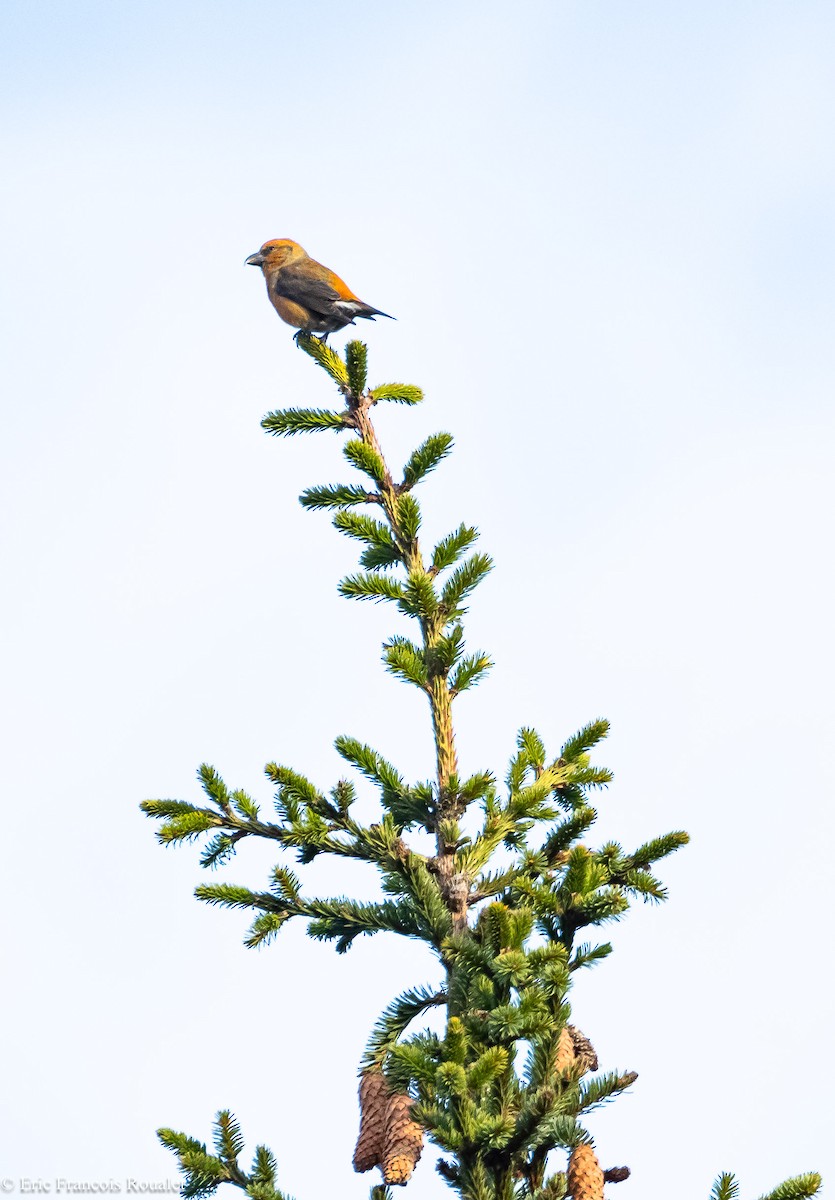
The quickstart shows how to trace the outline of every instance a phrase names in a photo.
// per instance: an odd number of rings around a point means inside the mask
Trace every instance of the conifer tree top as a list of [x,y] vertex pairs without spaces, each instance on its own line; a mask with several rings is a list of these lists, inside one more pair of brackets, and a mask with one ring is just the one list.
[[[141,807],[160,823],[157,836],[164,845],[202,839],[201,864],[212,870],[230,862],[243,839],[260,838],[275,842],[279,861],[261,891],[227,881],[201,884],[198,899],[253,913],[245,944],[258,947],[274,939],[289,920],[302,918],[312,939],[331,941],[342,954],[362,935],[390,932],[423,941],[438,963],[438,977],[408,989],[381,1014],[369,1039],[360,1074],[385,1080],[377,1117],[367,1110],[354,1164],[362,1171],[379,1165],[386,1185],[406,1182],[419,1155],[421,1130],[443,1151],[437,1170],[463,1200],[589,1200],[628,1175],[628,1168],[601,1165],[588,1120],[593,1111],[635,1083],[636,1073],[599,1063],[592,1044],[574,1023],[569,994],[576,971],[601,963],[613,949],[599,929],[624,915],[635,897],[652,904],[667,896],[654,865],[687,842],[687,833],[672,830],[629,850],[617,843],[591,844],[598,796],[612,777],[592,756],[609,730],[606,720],[594,719],[554,748],[533,728],[520,729],[501,783],[491,764],[465,779],[459,775],[453,718],[454,703],[490,672],[490,656],[466,646],[463,627],[472,595],[492,569],[491,559],[475,547],[478,529],[460,521],[430,551],[421,542],[421,509],[415,490],[452,452],[452,435],[435,433],[413,451],[400,474],[392,474],[372,423],[373,408],[380,403],[418,404],[420,389],[397,383],[368,387],[366,346],[353,340],[341,356],[315,337],[301,334],[298,342],[337,386],[336,408],[279,410],[264,417],[263,429],[277,436],[333,431],[345,435],[344,454],[353,475],[348,481],[311,486],[300,497],[304,508],[330,511],[335,528],[360,544],[359,569],[338,584],[343,597],[387,603],[413,621],[414,637],[392,634],[382,647],[385,668],[424,696],[434,733],[435,759],[430,778],[407,781],[382,751],[345,732],[334,743],[346,766],[346,777],[324,784],[290,764],[269,763],[265,771],[276,792],[270,815],[246,791],[229,789],[211,765],[199,768],[205,801],[148,800]],[[160,1138],[178,1155],[187,1195],[207,1194],[228,1181],[260,1200],[279,1198],[271,1152],[259,1146],[251,1173],[237,1166],[243,1143],[233,1117],[218,1115],[215,1153],[183,1134],[161,1129]],[[362,860],[378,873],[384,898],[374,903],[307,892],[304,867],[323,854]],[[800,1200],[817,1192],[820,1177],[808,1174],[780,1186],[767,1200]],[[378,819],[366,825],[354,813],[358,790],[369,784],[378,796]],[[439,1007],[447,1013],[443,1035],[413,1026],[424,1013]],[[736,1200],[736,1182],[724,1174],[714,1187],[713,1200]],[[417,851],[414,832],[432,835],[434,853]]]

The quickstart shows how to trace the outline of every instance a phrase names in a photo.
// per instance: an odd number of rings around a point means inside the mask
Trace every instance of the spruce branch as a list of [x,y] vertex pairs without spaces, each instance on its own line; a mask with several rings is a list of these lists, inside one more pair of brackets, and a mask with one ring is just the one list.
[[215,1152],[221,1161],[234,1163],[242,1152],[244,1147],[244,1140],[238,1122],[228,1109],[217,1113],[214,1135]]
[[601,718],[589,723],[581,729],[564,743],[560,752],[560,758],[568,762],[573,762],[595,746],[608,735],[610,726],[608,721]]
[[346,598],[379,601],[383,600],[396,601],[403,603],[406,597],[406,590],[403,585],[387,576],[366,572],[345,577],[339,584],[339,593]]
[[319,409],[286,409],[273,412],[266,415],[261,422],[262,428],[267,432],[277,436],[291,436],[301,433],[329,430],[342,430],[348,427],[345,413]]
[[425,987],[409,989],[391,1003],[380,1016],[369,1039],[362,1061],[362,1069],[366,1070],[372,1067],[382,1067],[391,1051],[413,1021],[430,1008],[445,1004],[448,998],[446,991]]
[[288,918],[284,913],[263,912],[254,919],[244,939],[244,944],[247,949],[255,949],[268,944],[277,936]]
[[575,971],[583,967],[592,966],[610,955],[613,950],[612,944],[607,942],[594,946],[587,944],[583,944],[576,948],[569,963],[569,971]]
[[814,1172],[800,1175],[787,1180],[765,1195],[759,1200],[805,1200],[816,1195],[822,1187],[822,1179],[819,1174]]
[[241,831],[231,835],[222,832],[213,836],[204,848],[199,859],[201,867],[213,869],[225,863],[234,855],[236,843],[245,835]]
[[485,652],[478,652],[460,660],[449,678],[449,685],[450,695],[454,698],[461,693],[475,686],[494,665],[491,658]]
[[415,542],[421,525],[421,517],[419,505],[415,498],[408,493],[398,492],[393,503],[394,515],[393,524],[398,529],[402,541],[411,548],[409,570],[419,575],[424,575],[422,560],[418,558]]
[[334,526],[349,537],[365,542],[370,546],[388,546],[393,544],[389,527],[383,523],[365,515],[343,510],[337,513],[333,519]]
[[[146,800],[140,803],[140,809],[151,817],[162,818],[174,818],[194,812],[196,807],[189,802],[176,800],[161,799],[159,800]],[[213,817],[216,814],[210,813]]]
[[318,363],[338,385],[342,389],[346,389],[350,386],[349,381],[348,367],[337,352],[325,342],[318,338],[306,333],[300,333],[296,339],[298,346]]
[[730,1173],[722,1173],[717,1179],[714,1184],[711,1193],[711,1200],[736,1200],[739,1190],[739,1184],[734,1175]]
[[397,383],[376,385],[368,394],[371,403],[376,403],[382,401],[388,401],[411,406],[420,403],[425,398],[422,389],[413,385]]
[[209,830],[222,824],[222,818],[216,814],[208,811],[194,808],[187,812],[173,817],[158,829],[156,835],[161,844],[168,845],[180,842],[193,840]]
[[557,864],[559,857],[582,836],[583,836],[597,819],[597,813],[594,808],[585,804],[576,806],[573,812],[552,830],[545,841],[542,851],[542,856],[545,863],[552,866]]
[[199,885],[195,890],[195,897],[213,905],[229,908],[257,909],[262,913],[250,930],[247,946],[256,946],[273,937],[287,921],[295,917],[308,918],[308,934],[316,940],[335,941],[340,954],[348,949],[358,935],[391,932],[427,941],[438,950],[450,927],[448,914],[444,915],[429,893],[417,894],[413,897],[379,903],[362,903],[346,897],[329,898],[306,898],[287,894],[257,893],[239,885],[220,883]]
[[239,1166],[238,1159],[244,1148],[244,1140],[237,1121],[231,1112],[224,1110],[216,1114],[213,1133],[215,1153],[211,1154],[205,1144],[185,1134],[169,1128],[158,1128],[157,1136],[163,1146],[175,1154],[183,1179],[181,1194],[188,1199],[213,1195],[221,1184],[233,1184],[255,1200],[293,1200],[277,1188],[275,1183],[276,1163],[272,1153],[264,1146],[256,1147],[253,1165],[249,1174]]
[[461,607],[463,602],[493,568],[493,562],[487,554],[474,554],[455,570],[443,590],[441,596],[441,604],[444,611],[450,617],[456,616],[462,611]]
[[649,866],[689,843],[689,835],[683,831],[675,831],[652,840],[642,845],[628,857],[628,863],[631,868],[641,869]]
[[478,531],[473,527],[461,524],[458,528],[439,542],[433,552],[430,573],[435,574],[455,564],[467,550],[478,538]]
[[393,1200],[393,1193],[391,1187],[387,1185],[373,1185],[370,1190],[369,1200]]
[[198,885],[194,892],[196,897],[210,904],[231,908],[263,908],[280,912],[285,912],[286,908],[278,908],[275,899],[267,893],[257,893],[243,886],[226,883],[205,885]]
[[232,806],[242,818],[252,821],[257,821],[259,816],[260,809],[258,804],[246,793],[242,789],[237,789],[231,793],[231,797]]
[[347,460],[359,470],[370,477],[376,484],[380,485],[386,482],[387,468],[379,452],[376,448],[360,438],[353,438],[346,443],[343,451]]
[[223,811],[228,811],[231,803],[228,788],[216,770],[209,764],[203,762],[198,769],[198,777],[206,796]]
[[403,550],[396,542],[388,526],[367,516],[344,510],[340,510],[333,519],[334,526],[351,538],[365,542],[367,547],[361,555],[360,562],[363,567],[371,569],[385,568],[403,561]]
[[346,347],[346,370],[349,388],[353,395],[360,395],[364,392],[367,381],[367,348],[364,343],[355,340],[348,343]]
[[428,691],[429,681],[425,652],[407,638],[395,636],[383,647],[383,660],[391,673],[407,682],[411,683],[424,691]]
[[589,1080],[580,1084],[578,1111],[587,1112],[611,1100],[628,1088],[638,1079],[637,1073],[631,1072],[621,1075],[614,1071]]
[[666,887],[648,871],[636,870],[629,870],[617,877],[616,881],[626,893],[639,896],[646,902],[652,902],[659,903],[667,898],[668,892]]
[[276,763],[268,763],[265,768],[265,774],[272,782],[278,785],[277,806],[279,812],[286,814],[295,810],[292,806],[300,803],[309,807],[318,812],[325,803],[325,797],[309,779],[292,769]]
[[375,492],[369,492],[360,486],[336,484],[338,485],[324,485],[307,489],[300,497],[300,502],[303,507],[313,510],[333,508],[340,509],[366,503],[382,503],[380,495]]
[[519,732],[517,740],[518,749],[523,753],[528,763],[538,771],[544,770],[546,755],[545,745],[540,736],[534,729],[523,727]]
[[385,797],[400,795],[404,787],[403,778],[393,765],[374,749],[354,738],[341,735],[335,741],[335,748],[342,758],[353,766],[368,779],[379,786]]
[[403,487],[410,490],[422,479],[439,465],[451,452],[453,444],[452,434],[444,433],[437,433],[429,437],[413,452],[405,465],[403,475]]
[[341,897],[335,900],[317,900],[305,902],[306,915],[314,917],[308,924],[308,934],[316,940],[335,941],[337,951],[342,954],[350,947],[358,935],[382,932],[398,933],[404,936],[435,943],[435,932],[425,913],[409,900],[387,901],[380,903],[364,903]]
[[[411,571],[403,591],[399,606],[402,612],[411,617],[418,619],[425,628],[443,627],[443,621],[439,621],[439,610],[438,599],[430,575],[417,571]],[[424,653],[430,653],[440,635],[439,629],[432,639],[424,637]]]

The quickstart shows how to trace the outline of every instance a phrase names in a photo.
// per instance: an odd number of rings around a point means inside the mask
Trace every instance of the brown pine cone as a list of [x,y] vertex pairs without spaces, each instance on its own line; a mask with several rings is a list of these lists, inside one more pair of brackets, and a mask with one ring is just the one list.
[[554,1069],[559,1076],[567,1073],[574,1063],[575,1057],[574,1043],[569,1026],[564,1026],[560,1033],[556,1053],[554,1057]]
[[604,1182],[609,1183],[623,1182],[630,1177],[631,1172],[628,1167],[615,1167],[604,1170]]
[[569,1024],[565,1026],[561,1032],[554,1060],[554,1070],[559,1075],[565,1075],[576,1062],[581,1068],[580,1074],[584,1074],[588,1071],[595,1071],[598,1067],[598,1059],[591,1042],[575,1027]]
[[580,1144],[572,1151],[569,1161],[567,1176],[568,1193],[573,1200],[603,1200],[604,1175],[593,1148],[586,1144]]
[[565,1026],[570,1032],[573,1041],[574,1053],[583,1066],[583,1074],[587,1071],[596,1071],[598,1067],[598,1059],[592,1043],[575,1026]]
[[393,1094],[387,1098],[385,1138],[381,1164],[384,1183],[390,1185],[401,1185],[408,1182],[421,1155],[423,1142],[423,1130],[411,1117],[413,1102],[409,1095]]
[[384,1075],[377,1069],[362,1074],[359,1089],[360,1111],[360,1130],[353,1158],[354,1171],[361,1173],[370,1170],[382,1162],[386,1128],[386,1109],[389,1096],[388,1087]]

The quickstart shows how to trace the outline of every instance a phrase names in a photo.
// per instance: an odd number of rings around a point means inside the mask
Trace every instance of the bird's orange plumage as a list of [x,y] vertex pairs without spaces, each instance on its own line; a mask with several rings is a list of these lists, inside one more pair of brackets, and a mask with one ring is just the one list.
[[356,316],[373,320],[376,315],[389,316],[360,300],[341,278],[328,268],[310,258],[299,244],[289,239],[274,239],[263,244],[260,250],[246,260],[247,264],[261,267],[266,281],[269,298],[282,320],[299,330],[324,336],[354,322]]

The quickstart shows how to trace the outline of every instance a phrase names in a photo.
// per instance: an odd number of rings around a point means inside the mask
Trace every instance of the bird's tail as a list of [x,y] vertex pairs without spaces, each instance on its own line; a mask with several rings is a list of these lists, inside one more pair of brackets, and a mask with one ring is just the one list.
[[387,314],[356,298],[334,301],[334,308],[348,317],[349,322],[353,324],[353,318],[358,317],[373,320],[378,315],[392,319],[396,319]]
[[392,316],[382,311],[367,305],[365,305],[363,311],[357,313],[358,316],[373,320],[378,315],[385,317],[388,319],[397,320]]

